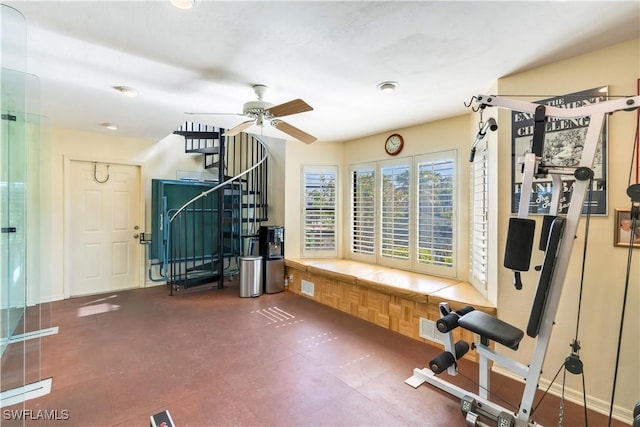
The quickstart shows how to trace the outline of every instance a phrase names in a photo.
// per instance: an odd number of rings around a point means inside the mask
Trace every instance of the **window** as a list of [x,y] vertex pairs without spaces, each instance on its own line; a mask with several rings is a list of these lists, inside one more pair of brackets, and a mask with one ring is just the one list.
[[407,270],[452,277],[456,277],[456,208],[457,150],[411,157],[397,158],[371,163],[350,166],[350,239],[349,258]]
[[454,211],[456,168],[455,161],[455,152],[451,151],[422,156],[416,159],[417,202],[416,207],[417,235],[415,258],[417,265],[435,273],[448,274],[454,273],[455,238],[455,222]]
[[[351,253],[357,255],[357,258],[375,257],[375,193],[376,189],[375,174],[375,164],[368,164],[364,165],[353,166],[350,168],[351,190]],[[375,262],[375,258],[371,261]]]
[[380,169],[381,182],[380,201],[380,256],[389,260],[409,261],[410,213],[410,166],[407,159],[402,159],[402,162],[386,162]]
[[470,251],[470,281],[475,287],[486,295],[488,278],[487,264],[488,258],[488,196],[489,186],[488,168],[487,145],[486,141],[482,141],[477,147],[475,156],[471,172],[471,237],[470,242],[471,246]]
[[303,237],[303,256],[337,256],[336,235],[336,190],[337,166],[303,166],[303,173],[303,207],[302,223]]

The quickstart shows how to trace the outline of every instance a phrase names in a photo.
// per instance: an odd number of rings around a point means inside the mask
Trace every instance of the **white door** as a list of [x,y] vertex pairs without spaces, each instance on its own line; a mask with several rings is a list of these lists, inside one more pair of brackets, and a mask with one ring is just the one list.
[[68,253],[66,273],[68,280],[68,296],[87,295],[140,287],[141,274],[140,257],[141,249],[138,241],[140,214],[140,167],[133,165],[96,163],[85,161],[72,160],[69,162],[67,207],[67,229],[66,234]]

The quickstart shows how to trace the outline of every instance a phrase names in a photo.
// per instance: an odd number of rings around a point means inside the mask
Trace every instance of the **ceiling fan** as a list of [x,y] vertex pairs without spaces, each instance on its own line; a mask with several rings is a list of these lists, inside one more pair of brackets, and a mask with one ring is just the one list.
[[[264,121],[269,121],[272,126],[296,139],[309,144],[316,141],[317,138],[278,118],[312,110],[314,109],[301,99],[297,99],[281,104],[275,106],[271,103],[262,100],[267,88],[265,85],[258,84],[252,86],[258,98],[256,101],[249,101],[244,104],[242,113],[237,115],[250,117],[250,120],[245,121],[226,131],[223,136],[234,136],[253,125],[264,126]],[[226,114],[224,113],[186,113],[189,114]]]

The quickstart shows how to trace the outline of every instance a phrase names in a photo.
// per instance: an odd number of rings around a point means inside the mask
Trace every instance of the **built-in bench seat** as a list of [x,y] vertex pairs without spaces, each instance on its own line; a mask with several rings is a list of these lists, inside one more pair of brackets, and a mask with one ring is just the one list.
[[[440,302],[448,302],[451,308],[456,310],[470,304],[478,310],[493,315],[497,314],[495,306],[476,290],[471,284],[458,280],[405,271],[372,264],[342,259],[299,259],[285,258],[287,273],[291,278],[288,289],[293,292],[302,295],[418,340],[434,344],[432,340],[423,338],[426,329],[424,323],[421,329],[421,318],[434,322],[440,317],[438,307]],[[456,339],[464,339],[469,342],[473,339],[472,332],[460,329],[453,332],[461,336]],[[475,359],[475,353],[470,353],[469,358]]]

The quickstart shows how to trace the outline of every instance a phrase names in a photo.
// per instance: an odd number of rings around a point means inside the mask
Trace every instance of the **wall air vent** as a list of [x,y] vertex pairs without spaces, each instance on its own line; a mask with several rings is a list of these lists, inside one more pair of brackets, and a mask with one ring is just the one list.
[[315,293],[315,286],[313,282],[302,280],[301,283],[301,293],[308,296],[313,297],[314,297]]
[[442,335],[438,330],[435,322],[425,318],[420,317],[419,322],[419,336],[422,338],[442,344],[444,343]]

